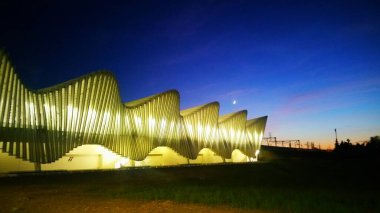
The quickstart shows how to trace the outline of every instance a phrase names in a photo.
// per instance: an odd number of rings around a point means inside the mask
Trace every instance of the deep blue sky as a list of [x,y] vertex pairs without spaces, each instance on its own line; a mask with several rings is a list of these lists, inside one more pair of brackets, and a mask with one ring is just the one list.
[[[356,142],[380,133],[380,5],[372,1],[231,1],[200,1],[105,1],[101,2],[85,1],[79,3],[67,1],[12,1],[0,3],[0,47],[6,50],[21,78],[28,87],[37,89],[53,85],[95,71],[103,69],[112,71],[118,79],[122,100],[126,102],[171,89],[177,89],[181,95],[181,109],[215,101],[220,101],[222,114],[244,109],[249,111],[248,118],[269,115],[266,132],[283,139],[300,139],[304,142],[312,141],[326,145],[334,143],[334,128],[338,128],[339,140],[350,138]],[[233,100],[237,101],[236,105],[232,104]]]

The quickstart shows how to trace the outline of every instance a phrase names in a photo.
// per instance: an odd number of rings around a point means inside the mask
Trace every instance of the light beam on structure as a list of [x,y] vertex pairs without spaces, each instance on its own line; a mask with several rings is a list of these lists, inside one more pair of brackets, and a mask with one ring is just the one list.
[[119,165],[131,160],[144,160],[152,150],[158,147],[169,147],[187,159],[196,159],[200,151],[206,148],[211,150],[224,159],[229,159],[236,148],[252,159],[257,156],[267,119],[266,116],[247,121],[247,111],[244,110],[219,117],[219,103],[215,102],[180,111],[180,99],[179,94],[175,89],[141,99],[122,104],[117,83],[112,73],[103,71],[92,73],[64,83],[47,88],[33,91],[25,87],[19,79],[6,55],[0,51],[0,145],[2,151],[27,161],[39,163],[52,163],[77,147],[88,144],[98,144],[125,158]]

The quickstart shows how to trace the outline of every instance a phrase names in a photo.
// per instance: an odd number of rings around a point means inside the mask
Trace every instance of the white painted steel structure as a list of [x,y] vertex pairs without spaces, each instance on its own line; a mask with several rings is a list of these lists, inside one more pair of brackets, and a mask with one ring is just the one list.
[[138,100],[122,104],[118,88],[117,82],[112,73],[103,71],[92,73],[64,83],[48,88],[34,91],[27,88],[22,84],[6,55],[0,51],[0,146],[4,152],[30,162],[43,163],[51,163],[57,160],[75,148],[87,144],[96,144],[105,147],[121,156],[138,161],[144,160],[152,150],[158,147],[169,147],[187,159],[196,159],[202,149],[208,148],[224,159],[230,159],[233,151],[237,149],[249,157],[254,157],[259,149],[266,123],[267,116],[247,121],[247,110],[241,111],[219,117],[219,102],[214,102],[186,110],[180,111],[180,99],[179,94],[175,89]]

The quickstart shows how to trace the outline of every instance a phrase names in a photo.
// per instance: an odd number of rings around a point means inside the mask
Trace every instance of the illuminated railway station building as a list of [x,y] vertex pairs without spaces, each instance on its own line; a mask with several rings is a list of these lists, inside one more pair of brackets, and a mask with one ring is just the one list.
[[180,97],[176,89],[122,104],[117,83],[112,73],[103,71],[92,73],[58,85],[43,89],[33,91],[25,87],[18,77],[8,58],[4,53],[0,51],[0,172],[48,170],[114,169],[122,167],[155,166],[233,162],[245,162],[257,159],[266,123],[267,116],[247,120],[247,110],[219,116],[219,102],[214,102],[180,111]]

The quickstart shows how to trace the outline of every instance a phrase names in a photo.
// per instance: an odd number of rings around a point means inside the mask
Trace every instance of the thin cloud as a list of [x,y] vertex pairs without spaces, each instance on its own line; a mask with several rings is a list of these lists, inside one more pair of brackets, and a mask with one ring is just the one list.
[[343,98],[348,95],[368,93],[369,92],[377,92],[380,88],[380,79],[369,79],[367,80],[346,82],[343,84],[327,87],[323,89],[306,92],[292,96],[286,100],[282,107],[277,110],[274,114],[281,116],[289,116],[297,114],[301,114],[317,112],[321,112],[338,108],[352,106],[359,103],[363,102],[360,98],[354,99],[350,99],[350,102],[340,102],[339,98]]
[[222,100],[226,100],[238,97],[249,95],[258,91],[260,91],[256,88],[246,88],[244,89],[239,89],[230,91],[222,94],[218,96],[218,99]]

